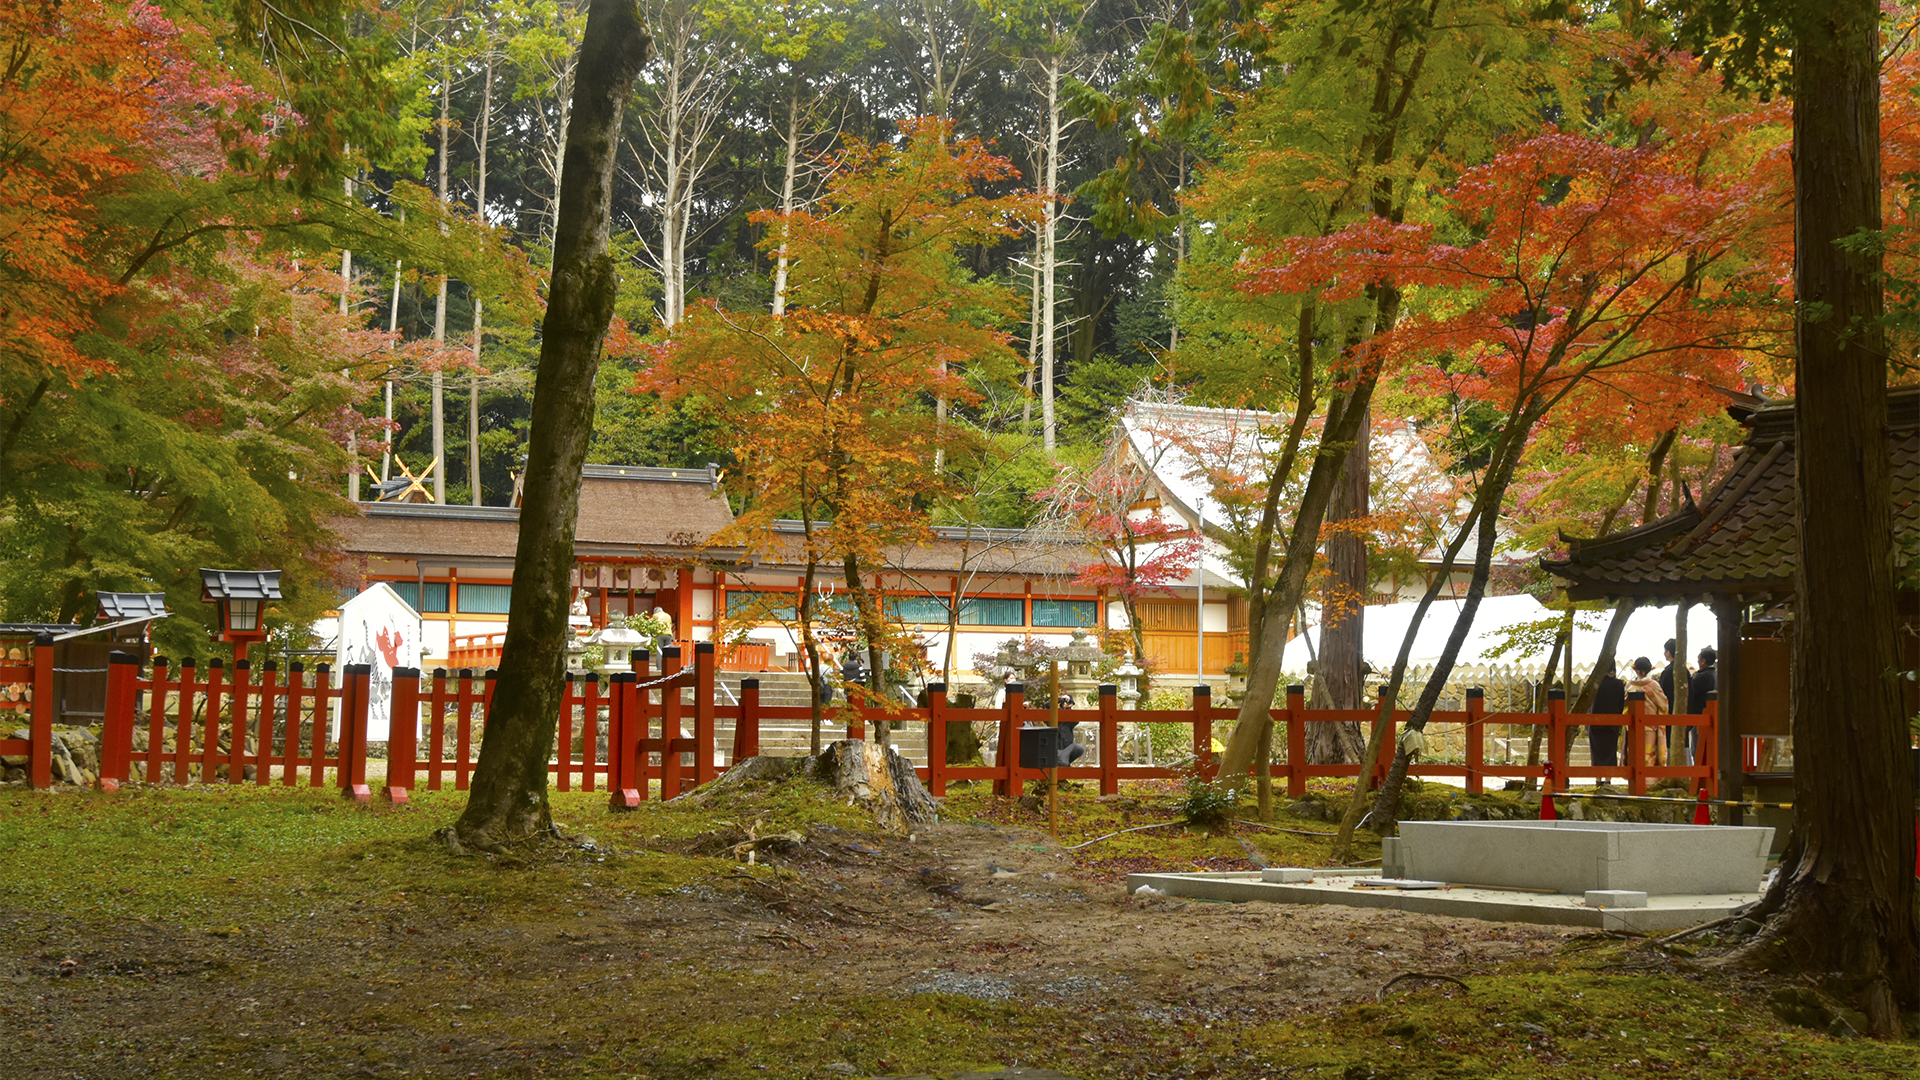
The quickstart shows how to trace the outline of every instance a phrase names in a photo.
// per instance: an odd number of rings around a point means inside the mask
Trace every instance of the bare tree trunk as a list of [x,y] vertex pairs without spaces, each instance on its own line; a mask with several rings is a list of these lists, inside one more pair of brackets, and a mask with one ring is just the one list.
[[[475,371],[469,376],[468,399],[468,473],[471,506],[483,505],[480,456],[479,379],[483,340],[483,302],[476,290],[473,300],[472,361]],[[487,31],[483,29],[483,46],[485,61],[482,103],[478,119],[477,146],[476,214],[484,222],[486,217],[487,159],[495,60]]]
[[1050,454],[1056,449],[1055,374],[1057,336],[1056,287],[1058,213],[1058,164],[1061,132],[1060,61],[1056,56],[1050,59],[1045,70],[1047,85],[1047,135],[1043,213],[1040,237],[1041,310],[1040,335],[1041,358],[1040,367],[1043,448]]
[[1860,1005],[1875,1036],[1900,1038],[1903,1012],[1920,1005],[1920,945],[1913,858],[1913,784],[1908,737],[1893,671],[1898,670],[1889,449],[1881,260],[1876,248],[1841,247],[1842,238],[1877,234],[1882,225],[1879,147],[1879,6],[1871,0],[1839,0],[1795,10],[1793,75],[1798,319],[1796,441],[1800,565],[1795,582],[1792,718],[1796,762],[1794,831],[1765,909],[1776,909],[1748,956],[1761,966],[1817,973]]
[[[436,368],[431,377],[431,438],[434,503],[445,504],[446,455],[445,450],[445,389],[443,373]],[[437,193],[443,213],[449,198],[450,77],[450,65],[443,50],[439,128],[438,175]],[[448,292],[448,278],[444,273],[439,276],[432,337],[436,347],[444,346]],[[444,221],[439,230],[443,238],[448,234]]]
[[555,234],[553,274],[537,372],[514,579],[514,617],[508,625],[497,684],[467,805],[449,837],[460,847],[490,850],[553,832],[547,794],[547,762],[552,751],[561,696],[576,518],[583,463],[592,426],[594,377],[616,299],[618,278],[608,239],[614,160],[624,104],[651,45],[634,0],[592,0],[582,44],[565,153],[569,160]]
[[781,243],[777,251],[771,312],[776,316],[784,314],[789,270],[788,236],[791,229],[786,220],[795,209],[800,110],[799,102],[800,86],[797,76],[789,98],[781,197]]

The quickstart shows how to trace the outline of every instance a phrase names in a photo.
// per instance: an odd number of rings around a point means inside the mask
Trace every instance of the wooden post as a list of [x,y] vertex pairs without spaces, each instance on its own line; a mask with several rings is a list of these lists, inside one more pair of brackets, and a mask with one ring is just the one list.
[[1468,794],[1482,794],[1484,789],[1485,751],[1485,689],[1480,687],[1470,687],[1465,690],[1465,709],[1467,716],[1467,726],[1465,736],[1466,779],[1465,788]]
[[[596,780],[600,764],[597,757],[599,740],[599,715],[601,707],[611,694],[602,690],[603,682],[598,673],[589,673],[584,695],[579,738],[581,749],[580,757],[581,791],[592,792],[596,790]],[[609,753],[614,745],[609,740]]]
[[270,782],[273,758],[271,746],[276,719],[276,699],[282,694],[278,683],[279,669],[276,661],[270,660],[263,665],[259,699],[259,720],[260,734],[257,745],[255,786],[267,786]]
[[1371,779],[1372,786],[1377,788],[1383,785],[1397,751],[1398,738],[1397,717],[1391,703],[1385,699],[1386,686],[1382,685],[1378,691],[1379,698],[1377,704],[1386,715],[1386,729],[1377,760],[1372,764],[1373,771]]
[[428,728],[429,748],[427,756],[428,790],[440,790],[442,783],[442,773],[447,767],[445,756],[445,725],[448,700],[446,684],[447,669],[435,668],[429,702],[429,717]]
[[1019,754],[1019,715],[1024,709],[1024,684],[1011,683],[1006,686],[996,761],[996,770],[1004,774],[995,780],[995,794],[1004,797],[1015,797],[1019,795],[1020,781],[1018,768]]
[[113,792],[129,780],[139,669],[139,658],[122,651],[114,651],[109,655],[102,730],[102,744],[99,786],[102,791]]
[[694,700],[694,779],[696,786],[709,782],[717,775],[714,759],[716,745],[715,718],[715,677],[716,655],[714,642],[704,641],[694,644],[695,685]]
[[33,649],[33,678],[29,725],[31,746],[30,750],[29,783],[33,788],[44,789],[51,787],[52,724],[57,702],[54,686],[54,646],[50,633],[38,636]]
[[1718,631],[1716,690],[1718,704],[1714,725],[1717,740],[1710,751],[1703,742],[1701,754],[1716,754],[1717,767],[1714,783],[1715,792],[1726,791],[1734,804],[1724,807],[1722,820],[1731,825],[1744,825],[1744,810],[1739,804],[1746,785],[1740,714],[1745,703],[1736,700],[1741,633],[1745,612],[1744,606],[1731,598],[1715,596],[1713,605]]
[[759,733],[760,679],[753,677],[741,678],[738,713],[734,729],[734,739],[730,765],[736,765],[742,761],[759,755],[758,737]]
[[233,784],[245,783],[244,768],[247,759],[245,745],[251,731],[248,698],[253,689],[251,682],[251,662],[243,658],[236,661],[231,686],[231,698],[229,727],[228,781]]
[[945,683],[938,682],[927,685],[927,733],[928,785],[929,793],[937,798],[946,794],[945,766],[946,748],[946,728],[945,713],[947,706],[947,691]]
[[1696,793],[1704,788],[1708,798],[1719,799],[1720,783],[1719,757],[1716,752],[1719,748],[1719,711],[1718,690],[1707,691],[1707,698],[1700,718],[1704,724],[1699,730],[1696,764],[1705,769],[1705,775],[1694,784]]
[[1103,796],[1117,795],[1119,778],[1118,765],[1118,711],[1117,686],[1113,684],[1101,684],[1098,689],[1099,725],[1098,751],[1101,774],[1100,781],[1100,791]]
[[166,657],[154,657],[152,663],[147,714],[149,742],[145,765],[144,778],[148,783],[159,783],[163,756],[166,715],[167,674],[168,662]]
[[644,771],[638,759],[640,740],[644,735],[644,719],[637,709],[637,676],[631,671],[614,673],[609,683],[608,770],[609,810],[626,811],[635,808],[640,800],[639,788],[644,787]]
[[[455,673],[454,692],[456,705],[455,716],[455,753],[454,769],[456,790],[468,790],[474,765],[472,758],[472,727],[475,698],[473,668],[461,668]],[[485,679],[484,696],[490,699],[493,679]]]
[[1569,756],[1565,734],[1567,726],[1567,705],[1565,689],[1551,689],[1548,695],[1549,733],[1550,742],[1547,758],[1552,767],[1550,780],[1544,785],[1543,798],[1548,797],[1564,783],[1570,787]]
[[1210,779],[1214,772],[1211,747],[1212,743],[1211,688],[1205,684],[1195,685],[1192,692],[1193,730],[1193,745],[1196,769],[1200,774]]
[[221,726],[219,714],[225,673],[223,659],[216,657],[210,660],[205,686],[204,703],[200,726],[202,731],[202,749],[200,757],[200,784],[212,784],[215,779],[216,767],[219,757],[218,739]]
[[196,665],[193,658],[188,657],[181,660],[174,721],[175,745],[172,782],[176,785],[188,784],[193,726],[192,702],[197,688],[195,679]]
[[1059,748],[1058,739],[1059,673],[1059,661],[1055,659],[1049,662],[1049,700],[1048,704],[1049,724],[1054,731],[1054,744],[1055,752],[1046,769],[1048,794],[1050,833],[1057,841],[1058,835],[1057,810],[1057,773]]
[[415,783],[417,756],[418,724],[421,672],[418,668],[400,667],[392,671],[393,685],[388,751],[387,779],[384,792],[389,804],[396,806],[406,805]]
[[296,784],[299,764],[301,760],[300,730],[303,692],[306,688],[304,663],[295,661],[288,664],[285,687],[286,713],[286,723],[283,745],[282,785],[290,787]]
[[311,751],[309,762],[309,787],[319,788],[324,785],[325,763],[325,750],[328,722],[328,701],[332,688],[332,672],[329,663],[316,664],[313,691],[313,717]]
[[367,780],[368,718],[371,688],[371,667],[367,663],[347,664],[342,670],[342,703],[339,740],[340,770],[336,778],[340,781],[343,795],[363,805],[370,804],[370,790]]
[[1287,769],[1287,790],[1289,797],[1298,800],[1306,794],[1307,774],[1305,770],[1306,760],[1305,725],[1307,718],[1304,685],[1289,685],[1286,694],[1287,726],[1286,741],[1288,758]]

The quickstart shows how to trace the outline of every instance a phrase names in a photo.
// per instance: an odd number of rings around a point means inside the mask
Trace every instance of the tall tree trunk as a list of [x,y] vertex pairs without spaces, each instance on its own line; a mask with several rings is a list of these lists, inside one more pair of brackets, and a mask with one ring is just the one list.
[[800,79],[796,76],[789,96],[781,195],[781,242],[777,250],[771,312],[776,316],[784,314],[789,271],[788,237],[791,231],[788,221],[795,210],[800,111]]
[[451,832],[460,846],[489,850],[553,831],[547,796],[547,762],[553,748],[562,689],[575,528],[582,469],[592,426],[595,374],[617,295],[618,277],[608,237],[614,161],[623,108],[651,45],[634,0],[592,0],[582,41],[565,152],[567,163],[555,234],[553,269],[536,378],[514,577],[514,616],[507,627],[498,680],[467,805]]
[[[360,475],[361,471],[357,446],[357,434],[349,432],[348,439],[347,496],[350,501],[360,502]],[[343,248],[341,255],[341,287],[339,303],[339,314],[344,318],[350,315],[353,267],[351,249]],[[354,185],[352,177],[348,177],[343,182],[344,194],[350,203],[354,196]]]
[[[445,504],[446,453],[445,442],[445,389],[443,373],[436,367],[431,377],[431,438],[434,503]],[[443,51],[439,129],[437,197],[444,214],[449,200],[450,77],[450,64]],[[444,346],[448,295],[448,277],[443,273],[439,276],[432,337],[436,347]],[[444,221],[439,229],[443,240],[448,235]]]
[[[483,341],[483,301],[476,290],[473,300],[472,357],[474,371],[469,375],[468,398],[467,460],[471,506],[483,505],[480,456],[479,379]],[[475,206],[477,217],[484,222],[486,218],[487,158],[495,64],[495,55],[491,48],[489,30],[483,29],[482,47],[485,54],[482,101],[476,133],[477,164]]]
[[1047,125],[1039,266],[1041,314],[1039,332],[1043,448],[1050,454],[1055,450],[1057,441],[1055,401],[1056,351],[1058,336],[1056,302],[1057,237],[1059,209],[1058,172],[1061,131],[1060,60],[1056,57],[1049,60],[1045,72],[1047,87]]
[[1898,670],[1886,389],[1881,262],[1874,248],[1842,249],[1839,241],[1881,229],[1879,134],[1879,5],[1871,0],[1840,0],[1795,9],[1793,79],[1796,206],[1797,382],[1796,443],[1800,562],[1795,585],[1792,722],[1796,760],[1794,831],[1766,907],[1776,909],[1749,956],[1759,964],[1828,975],[1835,990],[1857,999],[1876,1035],[1899,1038],[1902,1012],[1920,1005],[1920,926],[1916,926],[1912,780],[1907,733],[1893,671]]
[[[1370,415],[1363,411],[1356,436],[1332,494],[1327,517],[1333,528],[1325,543],[1328,579],[1323,599],[1318,688],[1325,687],[1325,707],[1346,710],[1361,708],[1365,606],[1368,584],[1366,535],[1358,523],[1370,514],[1369,483]],[[1357,752],[1362,741],[1357,724],[1318,722],[1309,727],[1308,761],[1315,763],[1337,763],[1350,761],[1349,748]]]

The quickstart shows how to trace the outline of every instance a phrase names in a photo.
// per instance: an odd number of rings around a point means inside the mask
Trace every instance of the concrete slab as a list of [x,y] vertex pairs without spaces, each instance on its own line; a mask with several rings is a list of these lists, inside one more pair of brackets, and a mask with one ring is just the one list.
[[1644,891],[1652,895],[1700,895],[1753,889],[1764,875],[1773,830],[1765,828],[1560,820],[1524,822],[1404,822],[1382,865],[1393,876],[1510,887],[1541,888],[1573,894],[1594,890]]
[[1602,908],[1645,908],[1650,897],[1644,892],[1625,890],[1588,890],[1583,897],[1587,906]]
[[1233,902],[1259,901],[1300,904],[1335,904],[1496,921],[1573,926],[1641,933],[1658,933],[1681,929],[1726,916],[1760,899],[1757,889],[1753,892],[1648,897],[1646,908],[1590,907],[1581,895],[1528,893],[1462,886],[1416,891],[1354,886],[1363,879],[1348,871],[1339,873],[1318,873],[1312,881],[1300,883],[1264,883],[1257,872],[1129,874],[1126,885],[1129,894],[1146,884],[1170,896]]

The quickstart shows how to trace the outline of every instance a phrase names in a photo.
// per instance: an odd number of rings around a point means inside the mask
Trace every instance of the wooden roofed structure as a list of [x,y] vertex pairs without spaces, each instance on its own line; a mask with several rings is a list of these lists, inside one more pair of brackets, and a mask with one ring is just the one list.
[[[1598,539],[1567,538],[1567,557],[1541,560],[1574,600],[1636,599],[1644,603],[1698,602],[1712,605],[1718,620],[1720,767],[1728,781],[1760,775],[1743,773],[1740,738],[1789,735],[1789,649],[1792,632],[1791,605],[1800,552],[1793,402],[1730,409],[1750,430],[1732,468],[1702,499],[1649,524]],[[1909,581],[1915,569],[1912,541],[1920,538],[1920,387],[1888,391],[1896,576]],[[1904,669],[1920,670],[1920,597],[1910,585],[1901,588],[1896,608],[1902,628],[1899,644]],[[1920,693],[1912,680],[1902,680],[1908,712],[1920,711]],[[1754,619],[1756,611],[1777,611],[1786,605],[1785,617]]]

